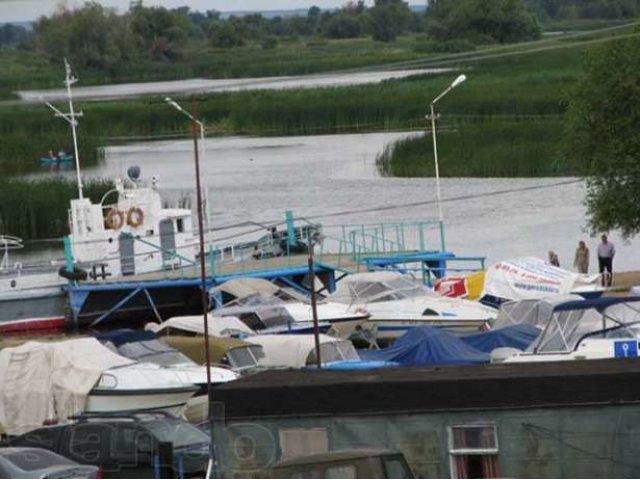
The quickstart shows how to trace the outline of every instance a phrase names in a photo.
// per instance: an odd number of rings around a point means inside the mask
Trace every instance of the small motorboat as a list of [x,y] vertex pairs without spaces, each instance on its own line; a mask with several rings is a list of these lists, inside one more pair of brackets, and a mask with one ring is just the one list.
[[[106,346],[124,357],[138,362],[155,364],[175,374],[182,382],[195,385],[199,387],[198,395],[207,394],[207,370],[205,366],[197,364],[181,352],[163,342],[152,331],[136,331],[123,329],[110,332],[97,336],[98,340]],[[212,385],[225,383],[236,379],[240,376],[229,368],[211,365],[209,369],[209,373]]]
[[49,166],[52,165],[56,165],[66,163],[70,163],[74,159],[73,155],[67,154],[57,154],[59,155],[41,157],[40,160],[41,165],[45,165]]
[[[529,301],[525,309],[521,309],[520,323],[538,326],[540,334],[534,342],[523,351],[515,349],[507,349],[500,352],[492,351],[492,361],[509,363],[584,360],[614,358],[635,358],[640,356],[640,297],[604,297],[588,299],[580,298],[553,297],[539,300],[535,303]],[[513,319],[513,309],[510,317]],[[504,322],[510,321],[505,317]]]
[[[211,294],[218,306],[212,313],[218,316],[236,316],[256,332],[267,333],[309,333],[313,331],[313,314],[310,299],[302,293],[291,288],[283,288],[263,279],[241,278],[228,281],[212,289]],[[320,299],[316,302],[316,310],[320,329],[324,334],[334,327],[334,331],[339,331],[341,337],[347,338],[356,328],[367,320],[369,313],[363,308],[347,311],[342,304]]]
[[417,280],[413,275],[392,271],[378,271],[352,274],[339,281],[335,292],[328,297],[330,301],[343,303],[349,312],[356,312],[361,309],[366,310],[371,315],[365,324],[373,324],[377,331],[377,339],[384,341],[393,340],[416,326],[428,325],[466,331],[477,330],[495,319],[498,310],[473,301],[443,297]]

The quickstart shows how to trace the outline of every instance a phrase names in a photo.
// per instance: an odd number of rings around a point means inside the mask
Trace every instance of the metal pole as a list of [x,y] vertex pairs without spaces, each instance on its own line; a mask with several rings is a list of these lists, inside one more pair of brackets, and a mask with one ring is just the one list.
[[[208,188],[205,184],[204,191],[204,209],[205,225],[207,230],[209,230],[210,211],[209,200]],[[205,130],[204,125],[201,121],[197,121],[200,128],[201,146],[201,158],[206,171],[206,160],[205,153],[206,155],[205,140]]]
[[308,262],[309,276],[311,287],[311,301],[314,332],[315,345],[317,368],[321,369],[322,367],[319,332],[319,328],[317,310],[317,303],[315,287],[315,282],[314,259],[313,257],[314,243],[310,241],[309,243],[310,251]]
[[213,423],[210,410],[213,399],[211,381],[210,351],[209,344],[208,313],[208,294],[206,286],[206,270],[204,244],[202,196],[200,178],[200,173],[196,110],[196,104],[195,99],[192,99],[192,132],[194,144],[195,173],[196,181],[197,214],[199,229],[199,248],[200,264],[201,286],[201,294],[204,328],[204,341],[207,383],[208,407],[208,415],[210,434],[211,439],[210,446],[210,459],[212,464],[215,465],[214,451],[213,447],[214,435]]
[[437,203],[438,207],[439,219],[441,222],[443,219],[443,215],[441,201],[441,195],[439,173],[439,168],[437,148],[436,130],[435,104],[433,101],[430,105],[431,118],[432,134],[434,155],[434,159],[436,182]]
[[72,129],[72,133],[74,148],[77,182],[79,199],[83,199],[83,187],[81,177],[79,157],[77,138],[76,129],[77,123],[73,106],[71,89],[71,85],[77,81],[76,79],[72,77],[71,68],[67,60],[65,58],[65,69],[66,73],[65,84],[67,89],[69,108],[70,124]]

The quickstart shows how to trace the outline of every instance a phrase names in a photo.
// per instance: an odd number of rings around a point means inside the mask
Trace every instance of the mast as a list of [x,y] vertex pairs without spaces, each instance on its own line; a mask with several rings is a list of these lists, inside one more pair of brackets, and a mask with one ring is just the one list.
[[74,109],[71,89],[71,85],[75,84],[79,80],[74,77],[71,71],[71,68],[66,58],[64,59],[66,76],[64,81],[67,91],[69,109],[69,113],[64,113],[48,102],[44,103],[55,112],[55,116],[60,117],[67,121],[71,126],[73,141],[76,172],[78,191],[78,198],[83,200],[83,188],[81,176],[79,154],[78,149],[77,134],[76,130],[78,125],[77,117],[82,117],[82,112],[75,113]]

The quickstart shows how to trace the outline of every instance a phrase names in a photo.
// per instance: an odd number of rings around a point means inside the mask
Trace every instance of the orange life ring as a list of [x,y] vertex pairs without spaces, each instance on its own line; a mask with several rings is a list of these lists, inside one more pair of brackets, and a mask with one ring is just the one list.
[[106,217],[105,218],[105,224],[107,228],[115,230],[120,230],[124,224],[124,214],[120,211],[115,208],[111,208]]
[[139,207],[133,207],[128,210],[127,216],[127,224],[132,227],[135,228],[139,227],[144,221],[144,213]]

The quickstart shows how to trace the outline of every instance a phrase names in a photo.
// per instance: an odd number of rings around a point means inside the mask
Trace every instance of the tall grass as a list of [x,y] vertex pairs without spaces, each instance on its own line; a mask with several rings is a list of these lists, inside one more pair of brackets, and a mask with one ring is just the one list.
[[[562,122],[559,117],[550,117],[542,120],[531,120],[483,122],[447,122],[437,134],[439,154],[439,172],[441,176],[454,177],[525,177],[548,176],[568,176],[580,174],[582,170],[582,165],[567,163],[559,153],[558,148],[562,130]],[[401,140],[387,147],[377,160],[379,170],[385,175],[407,177],[434,176],[433,148],[431,134],[417,138]]]
[[[69,207],[69,201],[73,198],[77,198],[77,186],[75,182],[59,177],[36,181],[0,178],[0,234],[13,235],[29,240],[51,238],[56,238],[68,234],[67,212]],[[84,195],[97,203],[107,191],[113,188],[113,183],[105,180],[89,180],[84,182]]]

